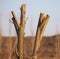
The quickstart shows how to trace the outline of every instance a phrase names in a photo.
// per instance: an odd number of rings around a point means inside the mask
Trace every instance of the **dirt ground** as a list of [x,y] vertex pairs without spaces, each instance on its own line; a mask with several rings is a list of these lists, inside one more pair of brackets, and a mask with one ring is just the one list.
[[[44,36],[41,42],[41,44],[39,50],[37,51],[38,59],[59,59],[60,57],[60,35],[56,35],[52,36]],[[2,37],[0,40],[0,59],[18,59],[17,55],[16,54],[16,50],[17,38],[15,37]],[[27,59],[32,59],[32,54],[33,50],[34,42],[35,37],[29,36],[30,37],[25,37],[24,40],[24,57],[22,58]]]

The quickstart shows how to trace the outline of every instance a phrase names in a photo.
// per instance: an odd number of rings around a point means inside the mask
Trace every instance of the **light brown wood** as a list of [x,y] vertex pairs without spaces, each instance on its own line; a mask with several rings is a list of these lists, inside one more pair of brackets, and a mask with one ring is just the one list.
[[13,15],[13,19],[14,19],[18,28],[20,28],[20,26],[18,22],[15,14],[14,11],[11,11],[12,15]]
[[20,31],[19,35],[20,33],[19,38],[19,42],[18,40],[19,47],[18,45],[19,49],[19,56],[20,58],[18,59],[23,59],[23,46],[24,38],[24,34],[25,22],[26,10],[26,5],[24,3],[21,7],[21,16],[20,27],[21,25],[20,30]]
[[[17,43],[18,50],[19,54],[18,52],[19,58],[19,59],[23,59],[23,47],[24,37],[24,33],[25,23],[25,19],[26,9],[26,5],[24,3],[21,7],[21,13],[20,24],[18,23],[15,15],[13,11],[12,13],[13,17],[12,19],[17,33],[18,39],[18,43],[17,41],[18,45]],[[37,56],[37,52],[40,46],[40,43],[42,39],[46,26],[50,17],[49,15],[44,16],[44,13],[40,13],[40,15],[37,29],[36,34],[34,45],[33,51],[33,55],[32,59],[38,59]]]
[[38,59],[37,56],[37,52],[40,47],[40,43],[42,39],[46,26],[48,22],[50,16],[47,15],[46,18],[43,13],[40,13],[40,16],[38,25],[36,35],[34,44],[33,53],[33,58],[31,59]]
[[17,53],[19,57],[19,59],[23,59],[23,46],[24,38],[24,34],[25,22],[26,10],[26,5],[24,3],[21,7],[21,13],[20,24],[19,24],[15,15],[13,11],[12,12],[13,18],[12,18],[16,31],[18,37],[17,48],[18,48]]

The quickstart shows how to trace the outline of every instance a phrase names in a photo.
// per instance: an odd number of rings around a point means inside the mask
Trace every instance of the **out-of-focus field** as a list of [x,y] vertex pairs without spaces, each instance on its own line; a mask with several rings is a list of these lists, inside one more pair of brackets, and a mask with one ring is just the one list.
[[[60,35],[56,35],[52,36],[47,37],[49,36],[46,37],[42,37],[44,38],[42,39],[40,47],[38,51],[37,50],[38,59],[60,59]],[[17,56],[15,50],[16,50],[17,38],[15,37],[3,37],[1,38],[0,39],[0,59],[17,59]],[[35,37],[29,36],[30,37],[25,37],[24,40],[24,59],[32,59],[32,54],[34,43],[34,41]]]

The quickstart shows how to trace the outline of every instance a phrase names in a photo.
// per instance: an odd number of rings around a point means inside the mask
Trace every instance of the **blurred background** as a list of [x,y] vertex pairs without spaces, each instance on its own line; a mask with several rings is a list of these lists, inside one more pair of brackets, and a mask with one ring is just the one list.
[[25,36],[29,36],[34,35],[35,36],[38,23],[40,12],[44,12],[45,14],[49,14],[50,16],[50,18],[45,31],[44,35],[47,36],[51,36],[57,34],[59,34],[60,32],[60,10],[59,6],[60,4],[60,0],[0,0],[0,32],[2,32],[2,35],[5,36],[16,36],[15,28],[14,27],[13,23],[10,22],[9,19],[11,20],[12,17],[11,12],[12,11],[14,11],[19,22],[20,22],[20,14],[21,16],[20,12],[21,14],[20,8],[22,4],[26,4],[26,17],[25,32]]

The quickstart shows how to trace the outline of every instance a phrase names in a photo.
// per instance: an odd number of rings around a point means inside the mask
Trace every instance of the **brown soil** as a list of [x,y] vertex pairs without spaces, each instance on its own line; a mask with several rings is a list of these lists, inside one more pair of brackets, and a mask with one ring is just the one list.
[[[60,35],[56,35],[48,37],[43,37],[43,39],[42,39],[40,47],[38,51],[37,50],[38,59],[59,59],[60,57]],[[2,37],[2,39],[0,39],[0,59],[18,59],[15,51],[16,51],[17,38],[15,37]],[[24,40],[24,59],[31,59],[32,58],[32,54],[33,50],[34,42],[35,37],[29,36],[30,37],[25,37]]]

